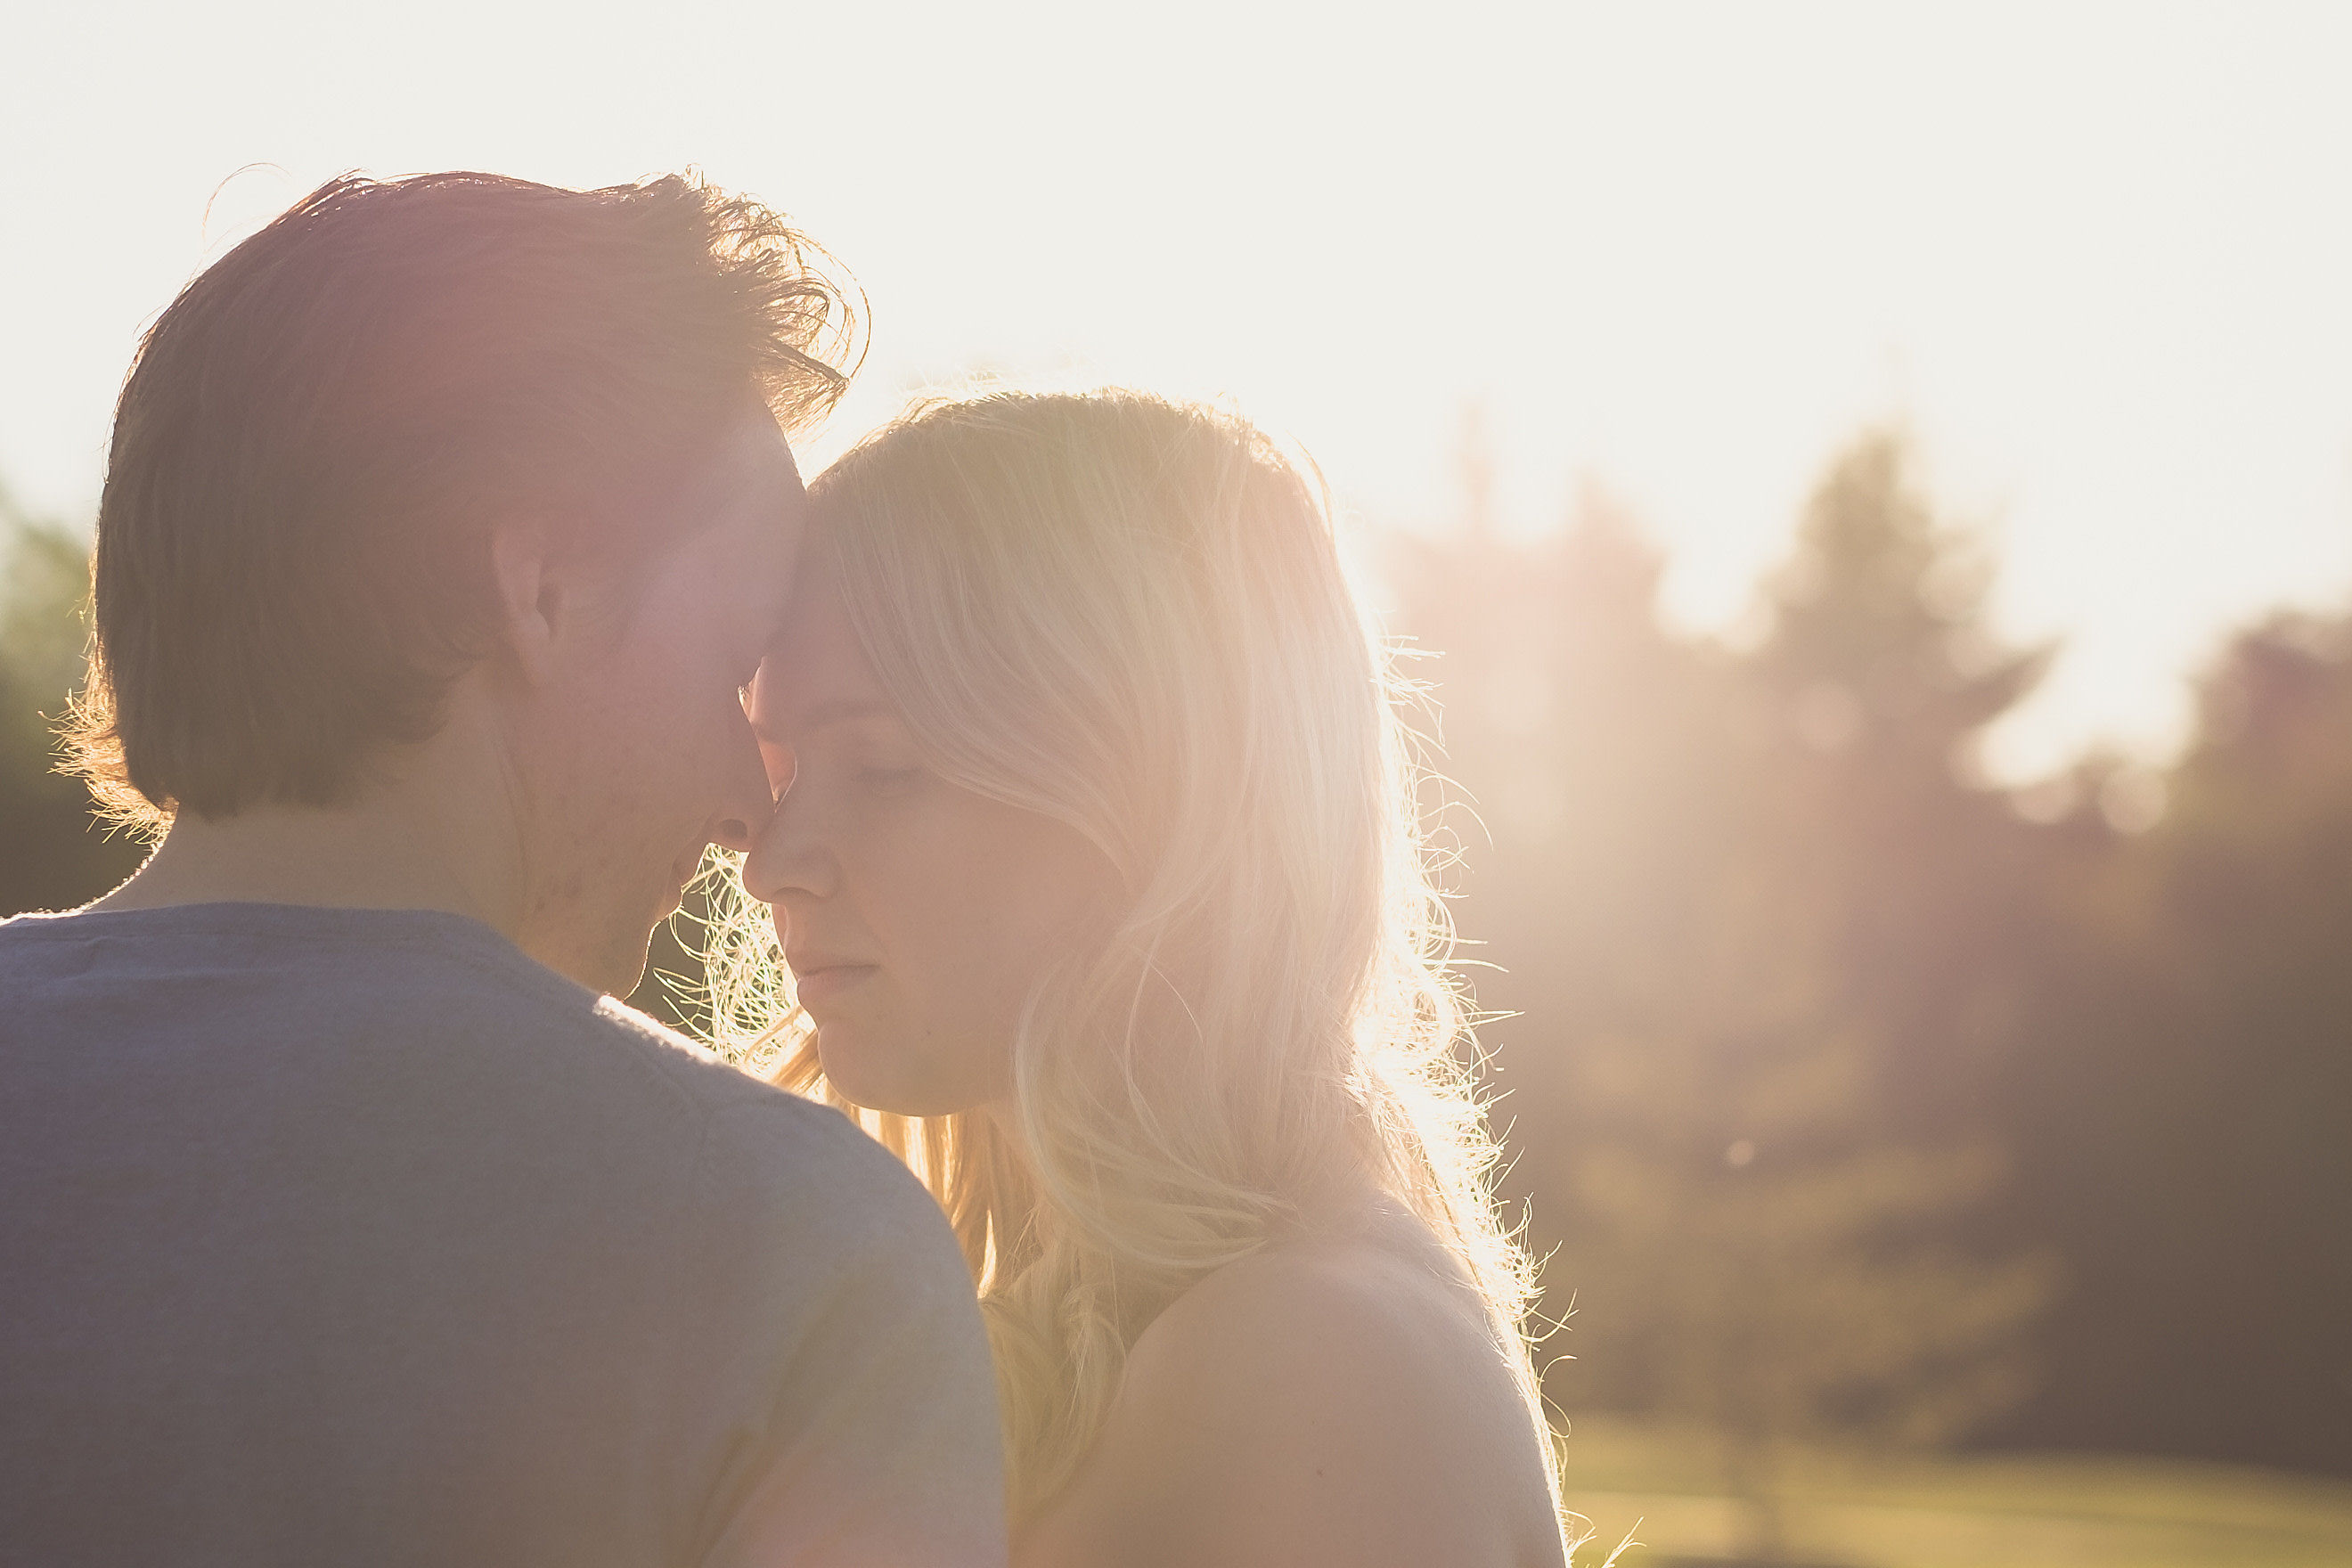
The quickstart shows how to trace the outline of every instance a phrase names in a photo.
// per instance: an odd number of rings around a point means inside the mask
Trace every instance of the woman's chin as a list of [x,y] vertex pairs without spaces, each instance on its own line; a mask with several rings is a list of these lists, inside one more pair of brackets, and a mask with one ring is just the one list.
[[815,1049],[827,1082],[837,1094],[860,1109],[897,1115],[922,1115],[925,1111],[907,1108],[911,1103],[898,1075],[888,1070],[885,1064],[876,1061],[856,1026],[839,1018],[819,1024],[815,1035]]
[[881,1058],[853,1024],[837,1019],[819,1024],[815,1036],[815,1050],[828,1083],[842,1098],[862,1110],[908,1117],[940,1117],[973,1110],[988,1097],[982,1094],[963,1092],[956,1086],[936,1081],[930,1075],[907,1071],[905,1065]]

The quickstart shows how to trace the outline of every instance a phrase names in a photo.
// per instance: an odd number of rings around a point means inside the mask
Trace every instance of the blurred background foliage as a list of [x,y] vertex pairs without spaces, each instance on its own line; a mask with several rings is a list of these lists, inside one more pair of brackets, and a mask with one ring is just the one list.
[[1475,959],[1499,1119],[1512,1129],[1508,1194],[1527,1200],[1551,1313],[1566,1317],[1547,1384],[1560,1410],[1677,1417],[1723,1437],[1724,1490],[1749,1498],[1748,1550],[1772,1552],[1775,1454],[1808,1441],[2122,1449],[2352,1473],[2352,621],[2280,618],[2238,635],[2207,678],[2197,739],[2166,774],[2097,755],[2028,791],[1990,787],[1974,760],[1983,729],[2030,690],[2051,649],[2006,647],[1983,616],[1992,565],[1979,539],[1940,520],[1913,483],[1900,435],[1866,432],[1827,466],[1783,566],[1762,588],[1767,628],[1739,647],[1670,635],[1654,607],[1661,562],[1598,493],[1552,538],[1499,538],[1476,501],[1453,531],[1397,541],[1398,624],[1429,649],[1459,848],[1457,921]]
[[[2097,753],[2031,789],[1996,788],[1974,756],[1983,730],[2032,689],[2052,649],[2006,646],[1985,619],[1993,560],[1920,491],[1900,432],[1866,431],[1828,464],[1783,564],[1759,590],[1767,616],[1737,644],[1671,632],[1656,609],[1661,558],[1597,489],[1549,536],[1505,537],[1471,441],[1460,516],[1381,536],[1392,624],[1434,698],[1424,721],[1448,781],[1430,799],[1456,858],[1449,870],[1511,1162],[1503,1185],[1545,1258],[1547,1392],[1564,1416],[1702,1432],[1747,1552],[1779,1552],[1809,1454],[1861,1448],[2084,1449],[2195,1458],[2352,1477],[2352,616],[2282,616],[2242,630],[2209,670],[2194,743],[2165,772]],[[49,722],[80,676],[85,536],[0,502],[0,910],[72,906],[128,874],[139,851],[94,827],[81,789],[53,773]],[[693,1025],[653,976],[636,1003]],[[691,954],[666,933],[655,968],[690,973]]]
[[104,891],[133,870],[143,858],[143,848],[121,835],[109,837],[92,815],[90,799],[82,785],[56,773],[56,721],[80,684],[87,640],[88,543],[86,534],[63,523],[26,516],[5,488],[0,486],[0,913],[72,907]]

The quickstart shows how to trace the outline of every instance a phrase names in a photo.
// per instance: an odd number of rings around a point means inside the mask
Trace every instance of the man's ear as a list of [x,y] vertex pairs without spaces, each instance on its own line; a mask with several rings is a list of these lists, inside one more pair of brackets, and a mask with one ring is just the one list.
[[572,611],[568,576],[551,558],[549,532],[542,523],[517,520],[498,523],[490,534],[491,560],[500,610],[501,642],[526,680],[535,685],[546,682],[553,670],[555,650]]

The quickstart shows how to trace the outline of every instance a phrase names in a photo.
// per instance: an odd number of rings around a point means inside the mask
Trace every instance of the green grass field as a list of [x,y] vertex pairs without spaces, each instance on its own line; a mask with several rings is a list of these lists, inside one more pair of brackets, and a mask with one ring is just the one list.
[[[1871,1459],[1806,1455],[1786,1465],[1790,1560],[1869,1568],[2352,1568],[2352,1485],[2207,1464],[2080,1455]],[[1662,1568],[1676,1560],[1727,1559],[1739,1547],[1740,1510],[1721,1491],[1706,1438],[1595,1419],[1577,1420],[1564,1447],[1567,1501],[1590,1521],[1595,1539],[1577,1554],[1580,1566],[1599,1563],[1629,1533],[1636,1543],[1619,1559],[1620,1568]]]

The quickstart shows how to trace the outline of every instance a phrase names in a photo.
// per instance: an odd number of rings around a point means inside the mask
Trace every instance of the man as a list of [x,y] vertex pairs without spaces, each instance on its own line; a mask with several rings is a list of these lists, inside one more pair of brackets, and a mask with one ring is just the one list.
[[848,310],[801,238],[764,208],[675,177],[591,193],[456,174],[324,185],[192,282],[149,332],[120,404],[95,553],[97,659],[79,740],[85,767],[119,806],[170,821],[147,867],[89,910],[0,926],[0,1558],[49,1563],[976,1563],[1003,1560],[994,1396],[969,1278],[940,1213],[902,1168],[835,1113],[755,1083],[617,1004],[709,844],[742,847],[773,804],[739,695],[778,626],[805,503],[785,436],[838,395]]

